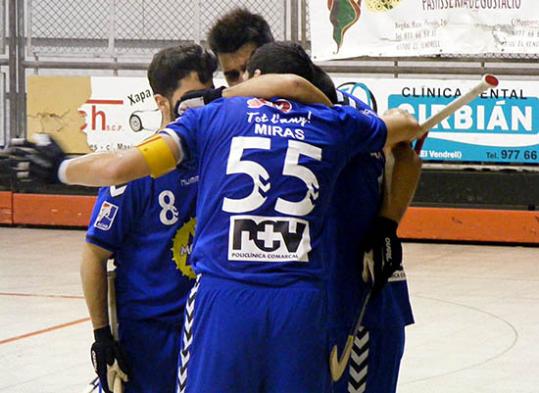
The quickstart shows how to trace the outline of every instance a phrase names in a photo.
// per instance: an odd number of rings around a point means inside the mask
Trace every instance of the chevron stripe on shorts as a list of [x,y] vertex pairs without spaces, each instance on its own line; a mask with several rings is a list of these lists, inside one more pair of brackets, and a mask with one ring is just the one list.
[[369,332],[364,327],[360,327],[359,331],[354,339],[354,344],[352,350],[350,361],[349,369],[348,392],[351,393],[363,393],[366,391],[366,387],[368,371],[369,349]]
[[193,328],[194,310],[196,294],[198,290],[200,282],[200,275],[197,275],[195,284],[190,292],[185,311],[185,320],[183,328],[182,343],[183,348],[180,352],[180,364],[178,370],[177,393],[185,393],[187,380],[187,368],[190,356],[190,349],[193,337]]

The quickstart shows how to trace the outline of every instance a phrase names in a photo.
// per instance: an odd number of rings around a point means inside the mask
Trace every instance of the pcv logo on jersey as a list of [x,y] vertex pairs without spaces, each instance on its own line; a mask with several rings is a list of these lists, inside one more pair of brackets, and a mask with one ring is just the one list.
[[305,220],[289,217],[268,217],[242,215],[230,217],[229,244],[228,259],[234,261],[284,262],[309,262],[308,254],[311,250],[309,223]]

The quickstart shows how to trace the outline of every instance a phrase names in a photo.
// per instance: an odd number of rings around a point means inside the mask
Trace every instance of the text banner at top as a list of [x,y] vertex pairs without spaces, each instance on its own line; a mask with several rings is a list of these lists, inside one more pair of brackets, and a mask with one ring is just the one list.
[[363,56],[384,56],[388,57],[411,56],[429,56],[441,54],[472,55],[509,53],[514,54],[539,55],[539,0],[309,0],[311,30],[312,52],[314,60],[325,60]]

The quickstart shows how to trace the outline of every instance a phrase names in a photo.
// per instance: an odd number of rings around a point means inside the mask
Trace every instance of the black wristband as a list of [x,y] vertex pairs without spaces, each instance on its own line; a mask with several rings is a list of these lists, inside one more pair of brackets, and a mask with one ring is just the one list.
[[94,330],[94,337],[96,342],[114,341],[113,340],[111,330],[109,325],[106,326],[101,328],[99,328]]

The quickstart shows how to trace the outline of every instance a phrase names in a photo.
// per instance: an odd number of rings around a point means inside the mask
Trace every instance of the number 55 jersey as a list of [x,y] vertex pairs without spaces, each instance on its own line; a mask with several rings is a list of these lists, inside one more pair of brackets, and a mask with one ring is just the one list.
[[321,247],[325,241],[324,226],[329,203],[337,176],[346,163],[357,154],[376,152],[384,147],[387,131],[385,125],[373,112],[343,107],[329,108],[322,105],[308,106],[282,99],[267,101],[262,99],[239,97],[219,100],[205,107],[190,111],[163,130],[180,142],[185,161],[195,165],[199,170],[200,180],[197,207],[197,227],[191,260],[197,273],[258,284],[282,286],[301,280],[321,280],[325,279],[324,252],[330,251]]
[[343,108],[332,109],[319,105],[307,106],[281,99],[270,101],[254,98],[220,99],[204,108],[191,110],[164,131],[177,140],[187,163],[199,168],[199,191],[197,203],[197,227],[191,259],[199,276],[187,304],[178,375],[178,392],[310,392],[324,393],[331,390],[328,363],[326,273],[327,253],[332,252],[334,231],[324,230],[328,208],[337,174],[355,154],[381,150],[387,135],[384,123],[372,113]]

